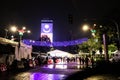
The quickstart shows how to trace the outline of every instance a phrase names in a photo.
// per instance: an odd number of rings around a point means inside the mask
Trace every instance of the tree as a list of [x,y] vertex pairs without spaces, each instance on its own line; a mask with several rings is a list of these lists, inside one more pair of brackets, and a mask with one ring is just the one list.
[[108,48],[109,52],[108,50],[109,54],[113,54],[111,53],[113,52],[118,48],[114,45],[116,44],[110,44],[109,46],[108,44]]
[[[110,45],[115,45],[116,43],[117,33],[116,32],[116,28],[112,28],[115,26],[112,22],[110,23],[111,22],[102,21],[104,20],[100,21],[98,25],[94,26],[94,29],[93,27],[91,33],[94,33],[94,36],[88,39],[88,41],[80,45],[79,44],[79,49],[84,52],[85,50],[85,52],[88,51],[90,53],[92,53],[93,49],[95,51],[101,49],[99,48],[103,48],[103,34],[107,35],[106,38],[107,42],[106,40],[107,51],[113,49],[109,47],[111,46],[112,48],[113,46]],[[116,49],[115,47],[114,49]],[[103,25],[100,25],[101,24]]]
[[87,43],[88,42],[85,42],[83,43],[77,46],[79,46],[79,51],[81,51],[85,53],[88,53],[90,51],[88,49],[89,47]]

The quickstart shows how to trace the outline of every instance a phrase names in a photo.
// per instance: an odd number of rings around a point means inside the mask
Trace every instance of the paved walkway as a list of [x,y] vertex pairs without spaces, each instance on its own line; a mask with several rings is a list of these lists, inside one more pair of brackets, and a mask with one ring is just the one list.
[[63,80],[69,75],[81,70],[79,66],[78,68],[79,65],[75,63],[71,63],[67,64],[55,64],[45,65],[41,67],[38,67],[34,69],[30,70],[27,72],[21,73],[15,76],[15,79],[18,80],[25,80],[23,79],[28,80]]
[[[75,63],[70,63],[68,64],[55,64],[45,65],[41,67],[37,67],[28,71],[19,73],[20,74],[16,74],[13,76],[10,74],[6,74],[3,76],[2,77],[0,80],[3,79],[1,80],[64,80],[68,75],[69,77],[69,75],[81,70],[81,68],[85,67],[82,65],[80,66],[79,64]],[[10,79],[6,79],[8,78],[6,76],[10,76],[8,77]]]

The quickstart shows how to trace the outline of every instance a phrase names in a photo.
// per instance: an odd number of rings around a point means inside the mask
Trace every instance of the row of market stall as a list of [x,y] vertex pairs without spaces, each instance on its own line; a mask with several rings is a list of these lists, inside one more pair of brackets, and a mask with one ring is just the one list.
[[[0,44],[3,44],[1,45],[0,46],[1,46],[0,51],[0,65],[1,63],[0,67],[2,71],[3,69],[3,71],[7,69],[4,68],[7,66],[11,66],[15,60],[19,62],[20,62],[24,59],[25,60],[29,60],[29,65],[32,66],[30,65],[34,66],[35,65],[34,61],[31,61],[34,59],[32,55],[32,53],[35,53],[31,51],[33,50],[32,45],[28,45],[22,42],[23,41],[19,42],[16,42],[12,40],[7,39],[0,37]],[[57,50],[48,51],[50,52],[45,53],[46,55],[45,57],[49,56],[52,57],[74,57],[76,56],[72,54],[67,52],[56,49]],[[4,49],[2,49],[4,45],[9,45],[9,47],[13,47],[8,49],[8,46],[5,46]],[[18,66],[20,66],[19,64]]]
[[16,42],[12,40],[7,39],[0,37],[0,45],[1,43],[0,48],[0,65],[1,63],[0,67],[1,71],[4,70],[2,71],[7,70],[3,68],[10,66],[11,66],[14,60],[21,61],[23,59],[32,59],[31,52],[32,54],[32,45],[27,45],[21,42],[20,41],[20,45],[19,42]]

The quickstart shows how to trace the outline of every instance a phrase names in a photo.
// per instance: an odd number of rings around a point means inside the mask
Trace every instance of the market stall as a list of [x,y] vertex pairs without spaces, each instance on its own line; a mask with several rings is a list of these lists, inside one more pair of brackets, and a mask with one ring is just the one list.
[[74,55],[68,52],[66,52],[61,50],[55,49],[57,50],[50,51],[46,53],[53,57],[74,57]]

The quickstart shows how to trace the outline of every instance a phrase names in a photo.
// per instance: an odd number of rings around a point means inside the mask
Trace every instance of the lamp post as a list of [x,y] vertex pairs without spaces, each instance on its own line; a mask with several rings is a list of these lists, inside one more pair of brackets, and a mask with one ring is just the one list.
[[5,29],[5,37],[7,40],[8,36],[8,29]]
[[24,27],[21,29],[17,29],[17,27],[16,26],[12,26],[11,29],[11,31],[16,32],[18,32],[20,37],[20,40],[22,40],[22,38],[23,34],[27,32],[27,33],[31,33],[31,31],[30,30],[26,30],[26,27]]
[[86,31],[90,30],[92,34],[93,37],[95,37],[96,30],[94,29],[96,25],[95,23],[92,28],[88,27],[90,26],[86,24],[85,25],[84,24],[82,28],[84,32],[85,31]]
[[17,27],[16,26],[12,26],[11,29],[11,31],[16,32],[20,33],[19,34],[19,46],[20,48],[20,43],[22,39],[22,37],[25,32],[30,33],[32,32],[30,30],[26,30],[26,27],[24,27],[21,29],[17,29]]

